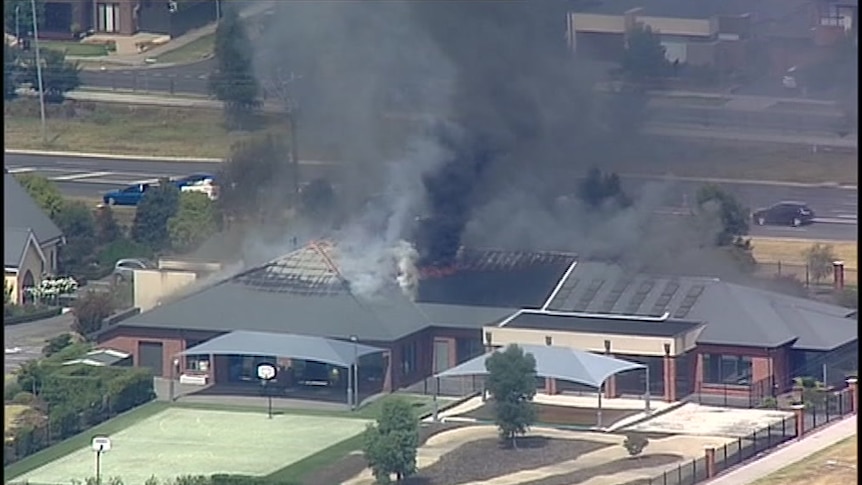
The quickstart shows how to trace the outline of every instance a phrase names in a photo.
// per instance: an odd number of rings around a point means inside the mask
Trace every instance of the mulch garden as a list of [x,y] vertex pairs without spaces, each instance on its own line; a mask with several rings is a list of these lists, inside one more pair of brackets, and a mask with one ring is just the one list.
[[[567,406],[560,406],[534,403],[537,413],[536,425],[546,424],[551,425],[561,425],[590,427],[596,425],[597,412],[595,408],[582,408]],[[606,426],[625,418],[638,414],[641,410],[602,409],[602,423]],[[458,416],[490,422],[494,420],[493,402],[489,401],[483,406]]]
[[[527,482],[523,485],[571,485],[585,481],[593,477],[611,475],[626,471],[672,464],[683,460],[682,456],[670,454],[656,454],[637,457],[629,457],[616,460],[592,467],[581,469],[577,471],[565,474],[557,475],[538,480]],[[629,484],[648,485],[650,480],[638,480]]]

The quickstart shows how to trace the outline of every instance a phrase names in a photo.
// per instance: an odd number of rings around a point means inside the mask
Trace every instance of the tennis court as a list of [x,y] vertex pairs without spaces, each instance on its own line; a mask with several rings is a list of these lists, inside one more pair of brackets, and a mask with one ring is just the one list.
[[[275,414],[271,420],[261,413],[203,410],[183,408],[170,408],[110,436],[112,449],[102,455],[101,472],[103,477],[119,477],[126,483],[143,483],[152,475],[162,480],[184,475],[208,475],[219,473],[265,476],[363,431],[368,421],[357,419],[285,414]],[[95,475],[95,455],[88,446],[12,480],[7,479],[7,483],[54,484],[65,484],[74,479],[82,481]]]

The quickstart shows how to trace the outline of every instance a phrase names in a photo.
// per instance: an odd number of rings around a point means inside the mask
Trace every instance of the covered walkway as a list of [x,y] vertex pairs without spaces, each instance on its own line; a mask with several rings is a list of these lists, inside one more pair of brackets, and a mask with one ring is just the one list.
[[[602,427],[602,388],[606,380],[615,374],[633,370],[642,369],[646,372],[644,400],[645,411],[650,412],[649,375],[649,368],[645,365],[583,351],[566,347],[552,346],[526,345],[517,344],[528,354],[532,354],[536,362],[536,375],[543,378],[566,380],[594,388],[598,391],[597,412],[597,427]],[[439,378],[477,375],[487,375],[486,361],[491,355],[505,349],[499,348],[494,351],[482,355],[435,375],[439,389]]]
[[[359,393],[360,363],[362,358],[382,353],[385,349],[362,344],[353,338],[349,341],[301,335],[250,331],[234,331],[202,343],[177,354],[178,357],[183,356],[207,355],[213,363],[216,356],[248,356],[268,358],[274,360],[281,358],[328,365],[347,369],[346,401],[349,406],[357,407],[359,399],[354,399]],[[301,385],[326,387],[330,385],[327,375],[320,379],[301,379]],[[293,378],[293,365],[289,370],[292,377],[281,379],[285,387],[294,385]],[[213,364],[211,374],[218,374],[217,365]],[[178,358],[173,363],[178,364]],[[277,381],[281,376],[276,376]]]

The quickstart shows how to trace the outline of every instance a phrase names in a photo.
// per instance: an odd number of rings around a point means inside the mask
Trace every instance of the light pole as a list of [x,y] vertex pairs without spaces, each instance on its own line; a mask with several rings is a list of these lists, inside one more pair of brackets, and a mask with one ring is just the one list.
[[351,401],[351,410],[355,410],[358,406],[359,399],[358,370],[358,345],[357,347],[358,337],[355,335],[350,335],[349,339],[353,344],[353,349],[354,353],[351,368],[348,370],[352,377],[349,381],[349,385],[354,388],[352,392],[353,397]]
[[221,13],[220,0],[215,0],[216,19],[217,21],[220,20],[221,16]]
[[[14,10],[15,21],[15,25],[16,43],[20,43],[20,4],[16,4]],[[17,46],[20,48],[20,45]]]
[[37,14],[36,4],[35,0],[31,0],[32,16],[35,47],[35,58],[37,73],[37,79],[39,90],[40,111],[41,131],[42,142],[45,146],[47,143],[46,118],[45,111],[44,88],[39,41]]

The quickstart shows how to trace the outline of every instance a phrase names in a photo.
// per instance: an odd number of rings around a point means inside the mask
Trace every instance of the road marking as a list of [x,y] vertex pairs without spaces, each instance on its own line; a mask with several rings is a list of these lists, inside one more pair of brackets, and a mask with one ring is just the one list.
[[114,174],[111,172],[88,172],[86,173],[82,173],[62,176],[50,177],[49,180],[56,181],[71,181],[89,178],[96,178]]
[[208,75],[207,74],[203,74],[198,76],[198,79],[203,80],[207,79],[208,77]]
[[16,168],[11,168],[7,169],[8,173],[13,174],[34,172],[38,170],[36,168],[28,167],[18,167]]
[[154,73],[153,75],[152,73],[152,77],[157,78],[162,77],[162,74],[158,73]]

